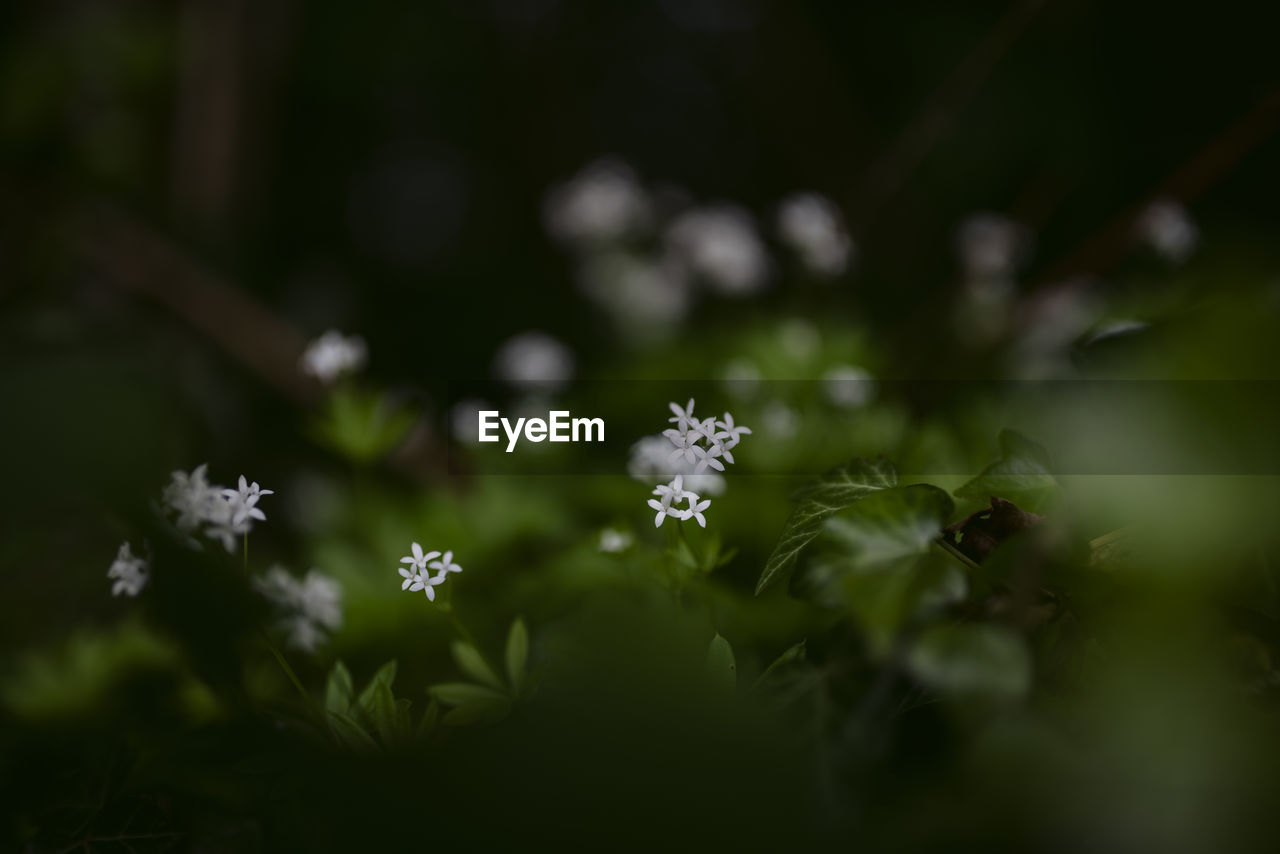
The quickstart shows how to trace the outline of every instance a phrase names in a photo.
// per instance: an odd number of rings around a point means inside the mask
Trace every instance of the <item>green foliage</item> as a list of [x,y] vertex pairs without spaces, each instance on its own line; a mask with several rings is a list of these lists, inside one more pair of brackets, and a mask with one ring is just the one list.
[[1017,701],[1025,697],[1031,686],[1032,664],[1026,645],[1015,635],[1006,629],[991,625],[952,623],[940,623],[926,628],[913,644],[907,658],[909,668],[924,684],[961,706],[980,710]]
[[415,416],[413,412],[394,403],[384,394],[351,386],[343,386],[331,391],[324,409],[311,428],[312,435],[321,444],[353,462],[365,464],[375,461],[391,451],[402,441],[413,424]]
[[432,686],[429,691],[433,701],[452,708],[442,717],[442,723],[452,726],[462,726],[497,723],[509,715],[515,701],[526,695],[530,687],[530,677],[528,655],[529,642],[527,629],[522,619],[516,618],[508,630],[505,647],[504,666],[507,679],[503,680],[472,644],[459,641],[451,644],[451,652],[459,670],[474,681],[445,683]]
[[709,644],[706,659],[708,673],[714,685],[725,691],[732,691],[737,685],[737,673],[735,657],[731,646],[727,640],[717,633]]
[[1053,475],[1049,455],[1045,448],[1012,429],[1004,429],[998,434],[999,457],[974,478],[954,491],[956,497],[986,504],[992,496],[1007,499],[1027,511],[1040,513],[1054,500],[1061,488]]
[[831,470],[816,483],[797,493],[798,505],[791,515],[756,585],[755,591],[757,595],[784,573],[793,567],[800,553],[819,533],[823,523],[831,514],[875,493],[896,487],[897,475],[892,465],[884,460],[871,461],[855,460],[847,465]]
[[411,721],[411,700],[395,697],[392,688],[398,669],[396,660],[390,660],[380,667],[359,694],[355,694],[351,675],[343,662],[337,661],[330,670],[325,689],[324,714],[330,733],[338,744],[357,753],[368,753],[410,743],[429,736],[435,720],[428,722],[429,712],[416,728]]

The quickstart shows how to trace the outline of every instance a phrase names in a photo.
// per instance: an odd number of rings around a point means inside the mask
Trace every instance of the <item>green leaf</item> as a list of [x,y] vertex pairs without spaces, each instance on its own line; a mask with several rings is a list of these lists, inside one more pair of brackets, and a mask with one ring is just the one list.
[[736,664],[734,654],[728,641],[717,633],[710,643],[707,651],[706,664],[713,683],[725,690],[732,691],[736,686]]
[[804,662],[806,655],[806,641],[802,641],[785,650],[765,669],[755,681],[752,687],[753,691],[766,687],[784,670],[792,666]]
[[954,507],[953,500],[941,489],[925,483],[883,491],[826,518],[821,531],[827,541],[835,545],[850,558],[852,567],[863,571],[882,568],[928,551],[933,540],[939,536]]
[[510,628],[506,644],[505,657],[506,670],[514,693],[519,695],[523,688],[528,654],[528,636],[527,629],[523,620],[517,617],[513,622]]
[[372,462],[395,448],[411,428],[415,417],[413,413],[398,407],[382,394],[350,387],[335,389],[328,397],[325,410],[312,428],[312,433],[320,443],[357,462]]
[[1000,457],[975,477],[954,491],[956,497],[986,504],[992,496],[1007,499],[1026,511],[1039,512],[1059,493],[1059,484],[1052,474],[1049,456],[1045,448],[1012,429],[1004,429],[998,435]]
[[418,739],[422,740],[430,736],[434,731],[439,721],[440,715],[440,708],[438,703],[432,698],[418,725],[416,734]]
[[458,706],[444,715],[442,723],[449,726],[462,726],[491,724],[502,720],[510,714],[511,704],[507,698],[498,697],[494,699],[482,699],[474,700]]
[[463,674],[480,683],[504,691],[506,686],[475,647],[468,643],[460,641],[454,641],[450,646],[451,653],[459,669]]
[[782,574],[794,565],[800,553],[818,534],[825,519],[833,513],[877,492],[896,487],[897,475],[891,464],[884,460],[855,460],[847,465],[828,472],[820,480],[797,493],[798,505],[788,520],[773,552],[768,559],[755,589],[757,595]]
[[375,705],[380,702],[378,695],[381,690],[380,686],[384,686],[389,693],[397,672],[397,661],[393,658],[379,668],[359,696],[357,702],[360,709],[367,714],[372,715]]
[[451,706],[457,706],[485,700],[508,700],[504,694],[489,687],[470,683],[443,683],[429,688],[430,695],[441,704]]
[[1025,696],[1031,684],[1032,666],[1030,656],[1022,640],[1007,630],[990,625],[947,623],[932,626],[921,633],[907,657],[908,668],[924,683],[946,697],[965,703],[982,706],[1015,701]]
[[338,743],[358,753],[367,754],[377,752],[378,748],[377,744],[370,734],[356,721],[347,715],[332,711],[326,711],[326,718],[331,732]]
[[338,659],[331,669],[327,680],[325,696],[325,707],[327,711],[343,714],[348,714],[354,701],[354,689],[351,675],[343,662]]

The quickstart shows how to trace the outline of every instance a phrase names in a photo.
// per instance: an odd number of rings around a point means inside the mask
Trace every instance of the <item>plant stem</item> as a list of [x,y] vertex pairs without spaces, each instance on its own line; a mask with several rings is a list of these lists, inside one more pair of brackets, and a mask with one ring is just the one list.
[[265,630],[260,630],[262,638],[282,669],[304,700],[309,706],[313,703],[313,699],[301,682],[296,673],[278,648],[271,640]]

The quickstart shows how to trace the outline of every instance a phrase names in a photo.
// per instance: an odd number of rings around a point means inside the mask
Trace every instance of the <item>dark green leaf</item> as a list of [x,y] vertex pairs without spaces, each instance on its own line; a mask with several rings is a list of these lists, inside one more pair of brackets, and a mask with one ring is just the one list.
[[766,687],[784,670],[805,660],[806,652],[806,641],[801,641],[786,650],[774,660],[756,680],[751,690],[759,690]]
[[706,660],[708,671],[714,684],[726,690],[732,691],[736,686],[736,662],[731,646],[727,640],[717,633],[709,644]]
[[964,703],[984,705],[1018,700],[1026,694],[1030,686],[1032,667],[1028,651],[1019,637],[1004,629],[989,625],[948,623],[935,625],[922,632],[908,655],[908,666],[921,681],[941,694]]
[[511,625],[506,643],[505,658],[506,671],[514,693],[519,695],[523,688],[528,654],[528,635],[526,627],[522,619],[518,618]]
[[357,702],[360,709],[366,714],[372,716],[376,704],[381,702],[378,697],[382,685],[386,687],[388,694],[397,672],[397,663],[394,659],[385,663],[374,675],[361,693]]
[[326,717],[331,732],[338,743],[347,748],[359,753],[365,754],[377,752],[378,748],[377,744],[372,737],[357,721],[346,715],[338,712],[328,711]]
[[1040,512],[1059,492],[1059,484],[1051,473],[1051,465],[1047,451],[1041,446],[1012,429],[1004,429],[998,436],[1000,457],[977,476],[954,491],[955,497],[987,504],[992,497],[1007,499],[1027,511]]
[[350,673],[343,662],[339,659],[331,669],[327,681],[325,697],[325,707],[327,711],[343,714],[348,714],[354,701],[354,688]]
[[442,722],[449,726],[461,726],[491,724],[502,720],[510,714],[511,706],[510,701],[502,697],[472,700],[456,707],[444,715]]
[[793,566],[800,553],[818,534],[825,519],[834,513],[870,495],[897,486],[897,476],[891,464],[884,460],[871,461],[857,460],[830,472],[817,482],[797,493],[796,497],[800,502],[785,525],[783,532],[758,581],[755,591],[757,595],[782,574]]
[[505,685],[500,678],[487,663],[477,649],[470,644],[460,641],[454,641],[450,646],[452,655],[460,671],[465,675],[479,683],[490,686],[500,691],[505,690]]
[[479,701],[490,700],[507,700],[506,696],[502,693],[486,686],[469,683],[444,683],[433,686],[430,690],[431,696],[443,705],[457,706]]

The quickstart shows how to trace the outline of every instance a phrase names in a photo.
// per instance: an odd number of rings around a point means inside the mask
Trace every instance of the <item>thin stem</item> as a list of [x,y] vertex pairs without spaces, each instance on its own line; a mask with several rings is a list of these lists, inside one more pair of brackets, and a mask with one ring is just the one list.
[[296,673],[278,648],[271,640],[265,630],[260,630],[264,641],[282,669],[307,704],[311,705],[314,701],[310,694],[302,684]]

